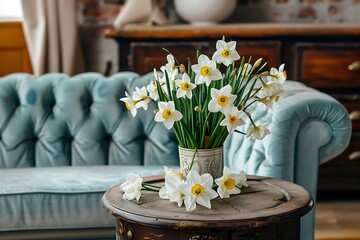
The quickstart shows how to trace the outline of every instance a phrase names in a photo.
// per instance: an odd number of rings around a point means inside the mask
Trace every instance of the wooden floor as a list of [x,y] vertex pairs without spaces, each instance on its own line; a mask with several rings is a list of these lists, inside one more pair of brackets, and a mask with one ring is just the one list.
[[341,199],[339,200],[321,200],[317,202],[316,213],[315,240],[360,240],[360,199]]

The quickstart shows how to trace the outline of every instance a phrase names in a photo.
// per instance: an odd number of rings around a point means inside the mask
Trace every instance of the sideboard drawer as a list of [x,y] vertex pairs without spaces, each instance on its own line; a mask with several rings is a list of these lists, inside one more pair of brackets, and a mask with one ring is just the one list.
[[341,154],[337,157],[321,165],[320,165],[318,177],[318,191],[326,190],[324,191],[331,190],[343,191],[346,190],[360,190],[360,133],[355,132],[352,137],[350,144],[346,150]]
[[349,117],[350,117],[352,123],[352,127],[354,131],[359,131],[360,133],[360,102],[343,102],[342,104],[345,106],[349,113]]
[[295,75],[297,80],[303,82],[312,87],[325,88],[337,88],[341,87],[346,88],[360,87],[360,43],[297,43],[294,48],[295,50]]
[[[155,68],[159,69],[162,66],[166,64],[166,55],[168,54],[163,48],[172,53],[177,60],[187,66],[188,59],[189,57],[192,63],[196,63],[196,52],[197,50],[211,58],[216,49],[216,41],[193,41],[189,42],[185,41],[179,42],[180,41],[172,42],[166,41],[168,42],[132,42],[130,45],[130,50],[128,60],[131,69],[141,74],[151,71]],[[262,57],[264,62],[266,60],[268,67],[272,66],[277,68],[282,63],[281,54],[281,42],[275,41],[268,41],[254,42],[250,41],[242,42],[237,42],[237,50],[240,56],[248,57],[252,56],[252,62],[255,62],[258,58]]]

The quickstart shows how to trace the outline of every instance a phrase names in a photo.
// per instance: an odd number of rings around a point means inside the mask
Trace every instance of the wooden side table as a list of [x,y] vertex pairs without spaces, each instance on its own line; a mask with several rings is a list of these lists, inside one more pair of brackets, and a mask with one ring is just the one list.
[[[208,209],[198,205],[193,212],[187,212],[184,206],[180,208],[175,203],[159,198],[158,193],[144,191],[139,202],[124,200],[119,185],[115,186],[107,191],[102,198],[102,206],[107,213],[115,216],[117,223],[116,240],[138,240],[142,239],[161,240],[229,240],[240,239],[245,240],[256,239],[273,240],[277,239],[294,240],[300,238],[300,217],[310,211],[313,205],[312,199],[308,192],[298,185],[277,179],[250,176],[248,180],[249,187],[242,188],[242,193],[226,199],[217,198],[211,201],[212,208]],[[153,184],[163,185],[163,176],[158,176],[143,179]]]

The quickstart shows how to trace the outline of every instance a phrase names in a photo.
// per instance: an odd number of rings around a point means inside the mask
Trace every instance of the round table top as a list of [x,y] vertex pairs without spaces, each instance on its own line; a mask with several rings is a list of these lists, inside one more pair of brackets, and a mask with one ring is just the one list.
[[[106,212],[115,216],[139,223],[162,226],[166,224],[168,227],[181,228],[200,226],[204,224],[214,223],[218,226],[225,227],[254,227],[270,225],[288,220],[289,219],[299,218],[311,210],[313,203],[311,196],[305,189],[296,184],[277,179],[261,177],[248,176],[248,187],[241,188],[241,194],[236,195],[232,195],[228,198],[222,199],[219,196],[211,201],[211,210],[198,204],[195,210],[191,212],[187,212],[184,206],[180,207],[175,203],[160,198],[157,192],[142,191],[142,195],[139,201],[134,200],[130,201],[123,199],[122,195],[122,191],[118,185],[114,186],[105,193],[102,199],[102,206]],[[146,177],[144,181],[160,186],[164,185],[163,176]]]

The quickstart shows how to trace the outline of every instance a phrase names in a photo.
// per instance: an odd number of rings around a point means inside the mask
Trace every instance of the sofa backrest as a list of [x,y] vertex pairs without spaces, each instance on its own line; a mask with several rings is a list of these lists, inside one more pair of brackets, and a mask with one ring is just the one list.
[[30,167],[34,166],[95,165],[178,165],[177,142],[174,134],[170,132],[161,124],[156,124],[153,118],[153,111],[155,105],[149,106],[149,111],[139,110],[138,115],[134,118],[119,99],[124,96],[125,91],[132,93],[136,86],[147,85],[152,78],[152,74],[142,76],[129,72],[122,72],[107,78],[97,73],[85,73],[72,77],[62,74],[48,74],[38,77],[26,74],[13,74],[0,79],[0,168]]

